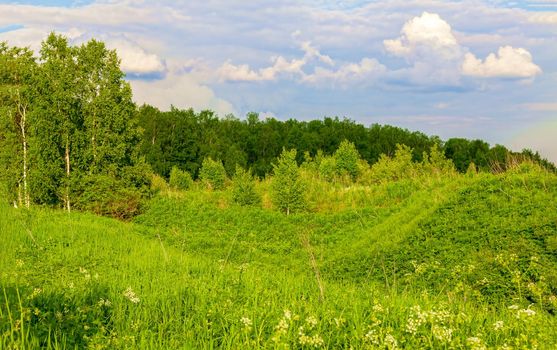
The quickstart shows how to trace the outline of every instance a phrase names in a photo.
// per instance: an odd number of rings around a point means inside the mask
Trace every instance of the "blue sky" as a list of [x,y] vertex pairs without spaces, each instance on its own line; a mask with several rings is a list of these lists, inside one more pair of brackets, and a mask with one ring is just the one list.
[[166,109],[172,104],[179,107],[216,110],[221,116],[231,112],[241,117],[251,110],[278,118],[312,119],[327,116],[345,116],[365,124],[386,123],[445,137],[483,138],[491,143],[501,143],[514,149],[533,148],[557,163],[557,0],[519,1],[478,0],[460,1],[414,0],[370,1],[287,0],[267,1],[212,0],[202,1],[177,0],[145,1],[139,0],[59,1],[0,1],[0,39],[15,45],[38,49],[43,38],[53,30],[68,36],[73,43],[78,44],[94,37],[117,49],[134,90],[135,99]]

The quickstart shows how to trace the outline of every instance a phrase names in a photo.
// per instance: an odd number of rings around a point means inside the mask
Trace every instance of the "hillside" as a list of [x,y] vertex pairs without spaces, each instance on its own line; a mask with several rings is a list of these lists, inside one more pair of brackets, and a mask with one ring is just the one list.
[[405,179],[369,185],[312,183],[308,211],[288,216],[271,209],[265,195],[270,181],[257,182],[256,190],[264,195],[261,206],[242,207],[233,203],[230,189],[212,192],[198,186],[186,191],[163,190],[131,224],[91,215],[36,208],[27,211],[0,206],[0,262],[2,297],[0,304],[0,348],[148,348],[171,349],[219,348],[357,348],[449,348],[492,349],[527,348],[551,349],[557,347],[557,177],[531,165],[525,164],[501,174],[474,174]]

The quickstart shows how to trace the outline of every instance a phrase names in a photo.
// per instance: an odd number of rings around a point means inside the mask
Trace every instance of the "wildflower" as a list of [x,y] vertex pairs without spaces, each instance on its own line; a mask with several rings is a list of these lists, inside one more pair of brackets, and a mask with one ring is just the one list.
[[21,268],[24,264],[23,260],[19,259],[17,259],[16,262],[16,267]]
[[467,344],[471,350],[485,350],[486,348],[482,341],[479,337],[470,337],[466,339]]
[[140,302],[140,299],[135,293],[130,286],[124,291],[123,295],[129,300],[133,303],[136,304]]
[[372,310],[377,313],[381,313],[385,310],[384,309],[381,304],[377,303],[375,303],[372,309],[374,309]]
[[300,345],[305,346],[307,346],[320,347],[324,345],[324,342],[322,338],[317,334],[316,334],[312,336],[306,335],[304,332],[304,328],[305,327],[301,326],[298,333],[299,338],[298,338]]
[[289,326],[288,322],[285,319],[281,319],[275,329],[279,334],[286,334],[288,330]]
[[536,313],[535,311],[529,308],[527,309],[522,309],[517,312],[517,318],[527,317],[531,317],[535,315]]
[[316,326],[318,322],[318,321],[314,316],[310,316],[306,318],[306,322],[310,327],[310,329]]
[[111,306],[111,302],[107,299],[106,300],[102,298],[101,298],[97,304],[98,304],[98,306],[102,307],[104,306],[109,307]]
[[518,310],[519,308],[519,306],[515,304],[511,305],[507,308],[513,310]]
[[409,318],[406,324],[406,332],[414,335],[417,333],[418,329],[421,324],[414,319],[413,318]]
[[28,298],[30,300],[34,299],[35,298],[43,292],[41,288],[35,288],[32,293]]
[[398,347],[398,343],[396,339],[393,335],[389,334],[386,334],[384,341],[384,343],[388,349],[395,349]]
[[242,317],[240,320],[243,325],[244,325],[244,329],[249,330],[250,330],[253,323],[252,322],[248,317]]
[[372,344],[377,345],[379,344],[379,337],[376,332],[375,330],[371,329],[364,335],[364,339]]
[[436,339],[442,342],[450,342],[452,338],[452,329],[443,327],[442,326],[434,325],[432,329],[433,334]]
[[292,314],[290,310],[286,309],[285,311],[284,309],[284,318],[288,320],[290,320],[292,316]]
[[502,321],[497,321],[493,324],[494,330],[498,331],[503,329],[504,327],[504,322]]

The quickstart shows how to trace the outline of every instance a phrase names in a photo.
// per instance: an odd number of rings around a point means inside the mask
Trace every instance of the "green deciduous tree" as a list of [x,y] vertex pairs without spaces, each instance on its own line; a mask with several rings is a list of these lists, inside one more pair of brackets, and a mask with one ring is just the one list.
[[300,211],[306,207],[306,187],[303,181],[300,177],[300,172],[296,160],[297,153],[295,149],[288,151],[285,149],[278,158],[277,162],[273,166],[273,176],[271,186],[271,198],[274,205],[280,210],[284,212],[288,215],[293,212]]
[[193,180],[189,172],[182,170],[175,166],[171,168],[169,183],[172,188],[180,190],[186,190],[190,189],[193,185]]
[[203,161],[199,176],[202,182],[210,189],[216,190],[220,190],[224,189],[227,180],[225,168],[220,160],[216,161],[210,157],[206,157]]
[[336,161],[336,171],[339,176],[349,175],[354,181],[359,174],[358,162],[360,158],[358,151],[353,143],[347,140],[343,140],[340,144],[334,155],[335,163]]
[[234,202],[241,205],[255,205],[261,203],[261,198],[257,192],[255,188],[255,181],[253,177],[250,172],[241,167],[237,164],[235,174],[232,180],[232,197]]
[[4,43],[0,43],[0,187],[9,201],[15,201],[20,205],[30,206],[29,179],[29,152],[30,134],[29,130],[32,96],[32,78],[36,71],[37,65],[30,50],[9,47]]

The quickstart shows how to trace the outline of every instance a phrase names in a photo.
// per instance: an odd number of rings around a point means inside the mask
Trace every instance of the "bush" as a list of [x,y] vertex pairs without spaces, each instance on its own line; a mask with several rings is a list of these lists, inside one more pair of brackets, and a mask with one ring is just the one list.
[[285,150],[280,155],[276,164],[273,164],[273,170],[274,174],[271,186],[271,198],[274,205],[280,210],[284,212],[288,215],[292,212],[303,210],[306,206],[306,187],[300,178],[300,174],[296,159],[296,150],[294,149],[289,151]]
[[126,220],[132,218],[140,213],[143,202],[146,197],[139,188],[130,187],[126,181],[117,179],[109,175],[87,175],[75,180],[72,193],[70,197],[73,201],[73,206],[75,209],[92,212],[98,215],[108,216],[119,219]]
[[191,188],[193,184],[192,178],[189,172],[181,170],[175,166],[171,168],[169,183],[172,188],[180,190],[187,190]]
[[354,181],[359,174],[359,168],[358,163],[360,156],[354,144],[354,143],[345,140],[341,142],[341,143],[334,155],[334,157],[336,164],[336,171],[339,176],[349,175]]
[[224,189],[227,177],[225,169],[221,161],[215,161],[210,157],[206,157],[203,161],[199,176],[202,182],[210,189],[216,190],[220,190]]
[[383,154],[380,158],[378,162],[373,165],[367,175],[367,177],[364,182],[373,183],[381,183],[401,180],[407,178],[413,178],[416,174],[416,164],[413,163],[412,158],[412,149],[405,145],[397,145],[397,149],[394,158],[391,158]]
[[337,163],[334,157],[323,157],[319,165],[319,171],[320,177],[329,182],[333,181],[335,177],[337,169]]
[[159,175],[155,174],[153,174],[151,182],[151,189],[154,193],[168,191],[169,187],[169,186],[165,179]]
[[235,174],[233,180],[232,197],[234,202],[241,205],[255,205],[261,203],[261,198],[258,194],[255,189],[255,182],[250,172],[243,169],[241,166],[237,165]]

